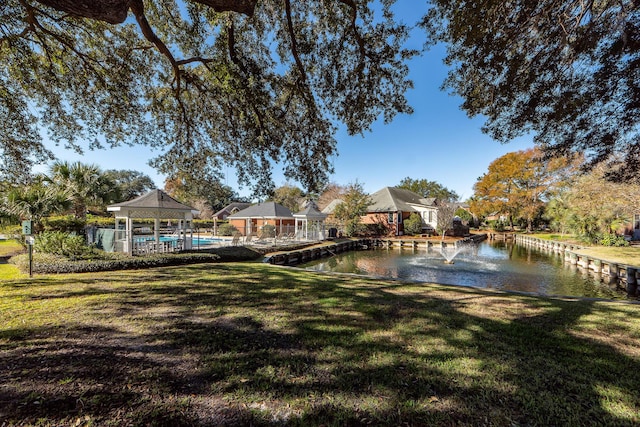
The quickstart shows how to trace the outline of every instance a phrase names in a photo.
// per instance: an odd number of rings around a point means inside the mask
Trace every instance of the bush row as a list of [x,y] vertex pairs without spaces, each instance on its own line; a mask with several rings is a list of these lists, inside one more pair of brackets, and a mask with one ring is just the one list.
[[[76,260],[72,260],[60,255],[37,253],[33,255],[32,272],[39,274],[52,274],[75,273],[137,269],[198,263],[215,262],[220,260],[220,256],[212,253],[193,253],[159,254],[141,257],[118,256],[120,254],[114,254],[108,259]],[[28,253],[10,258],[10,262],[16,265],[22,272],[29,273],[29,262]]]

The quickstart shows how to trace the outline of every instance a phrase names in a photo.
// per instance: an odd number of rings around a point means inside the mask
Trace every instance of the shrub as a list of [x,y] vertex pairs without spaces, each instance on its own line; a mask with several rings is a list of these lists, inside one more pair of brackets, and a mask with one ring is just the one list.
[[620,247],[629,246],[629,242],[625,240],[623,236],[618,235],[614,233],[606,233],[608,234],[603,234],[598,237],[597,242],[601,245],[605,246],[609,246]]
[[234,226],[228,223],[224,223],[226,224],[221,224],[218,228],[218,235],[223,236],[231,236],[238,232],[238,229]]
[[85,243],[84,237],[58,231],[53,231],[49,232],[44,232],[37,235],[34,245],[34,249],[36,252],[73,257],[81,256],[91,250]]
[[461,208],[458,208],[455,212],[454,216],[458,216],[462,221],[470,222],[473,221],[473,216],[470,212],[465,209]]
[[352,225],[352,226],[358,236],[368,237],[379,236],[384,236],[388,234],[390,230],[388,226],[382,223],[377,222],[375,223],[362,224]]
[[505,223],[502,221],[489,221],[489,224],[488,224],[491,229],[497,232],[501,232],[505,231],[506,227]]
[[366,235],[368,228],[366,224],[359,223],[359,219],[347,221],[345,228],[345,232],[347,236],[352,237]]
[[109,217],[92,215],[87,215],[86,221],[86,225],[94,225],[99,227],[108,228],[113,228],[115,224],[115,220],[113,217]]
[[276,227],[270,224],[266,224],[262,226],[262,237],[268,238],[277,236],[276,235]]
[[85,226],[85,220],[69,215],[65,216],[56,216],[46,217],[42,219],[42,224],[45,231],[74,232],[79,233],[83,231]]
[[[106,254],[100,259],[89,259],[74,261],[64,256],[53,254],[37,253],[33,255],[32,269],[33,273],[44,274],[58,274],[91,272],[146,268],[220,261],[220,256],[214,253],[197,253],[159,254],[142,257],[132,257],[121,254]],[[24,254],[10,258],[10,262],[15,265],[23,272],[28,272],[29,266],[28,255]]]
[[214,227],[214,220],[194,219],[192,223],[193,223],[193,227],[197,229],[203,229],[201,228],[208,229],[213,229]]
[[410,235],[421,234],[422,230],[422,220],[420,216],[416,213],[412,213],[408,219],[404,220],[404,233]]

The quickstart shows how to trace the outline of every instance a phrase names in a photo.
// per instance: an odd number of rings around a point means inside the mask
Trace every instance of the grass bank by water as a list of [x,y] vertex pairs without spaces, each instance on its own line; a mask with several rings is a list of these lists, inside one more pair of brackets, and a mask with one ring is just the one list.
[[23,252],[24,248],[16,241],[12,239],[8,239],[4,240],[0,240],[0,257],[11,256]]
[[531,234],[531,236],[536,238],[574,243],[577,243],[585,247],[582,249],[574,250],[574,252],[584,255],[608,261],[635,266],[640,266],[640,246],[613,247],[599,246],[590,246],[579,242],[574,236],[546,233]]
[[421,285],[318,274],[255,263],[222,263],[159,268],[149,270],[37,277],[0,283],[0,420],[7,425],[306,425],[637,425],[640,421],[640,321],[638,304],[549,299],[432,285]]

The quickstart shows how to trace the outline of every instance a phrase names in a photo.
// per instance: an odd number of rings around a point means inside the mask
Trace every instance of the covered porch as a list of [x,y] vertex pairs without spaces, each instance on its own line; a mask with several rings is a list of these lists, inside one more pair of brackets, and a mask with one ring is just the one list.
[[[192,239],[193,235],[192,226],[193,216],[200,212],[177,201],[162,190],[157,189],[151,191],[144,195],[130,201],[108,206],[107,210],[115,213],[115,250],[133,255],[172,252],[192,249]],[[161,234],[161,224],[162,220],[175,221],[176,225],[170,234]],[[135,227],[135,219],[154,219],[153,228],[147,227]]]

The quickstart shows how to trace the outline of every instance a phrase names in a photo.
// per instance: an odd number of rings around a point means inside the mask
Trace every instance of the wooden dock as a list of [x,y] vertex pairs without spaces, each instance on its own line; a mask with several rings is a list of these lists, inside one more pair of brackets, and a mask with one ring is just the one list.
[[324,257],[330,256],[349,251],[367,249],[371,247],[372,243],[370,239],[348,239],[319,245],[301,249],[272,253],[265,257],[265,261],[275,265],[295,265],[307,262]]

